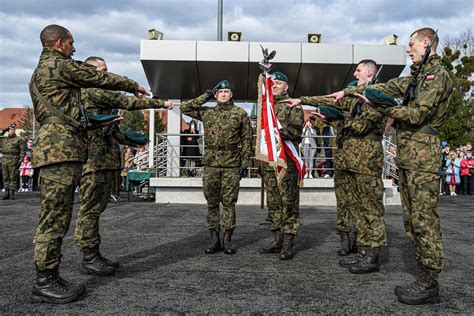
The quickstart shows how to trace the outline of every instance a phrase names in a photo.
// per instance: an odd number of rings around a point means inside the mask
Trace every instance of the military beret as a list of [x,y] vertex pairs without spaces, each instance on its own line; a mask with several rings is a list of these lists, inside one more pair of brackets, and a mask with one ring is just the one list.
[[88,118],[91,123],[102,123],[111,121],[115,119],[120,118],[120,115],[103,114],[101,115],[89,115]]
[[220,89],[231,89],[231,86],[229,81],[227,80],[223,80],[220,82],[212,89],[213,93]]
[[358,80],[354,80],[352,81],[347,84],[347,88],[353,87],[357,86]]
[[148,143],[149,142],[149,138],[145,135],[137,132],[132,131],[128,131],[128,132],[123,133],[126,138],[132,142],[137,144],[140,145],[144,145]]
[[379,90],[372,88],[368,88],[364,90],[364,96],[368,99],[374,103],[384,105],[391,107],[399,105],[399,104],[394,98],[383,92]]
[[344,118],[344,116],[342,112],[337,109],[333,107],[327,106],[318,106],[317,111],[317,112],[325,117],[329,120],[343,120]]
[[274,80],[278,80],[283,81],[287,83],[289,83],[289,80],[286,74],[285,74],[281,72],[277,71],[272,74],[274,78]]
[[250,119],[252,120],[256,120],[257,118],[257,103],[254,103],[252,107],[252,109],[250,115]]
[[11,123],[8,127],[8,129],[16,129],[16,125],[13,123]]

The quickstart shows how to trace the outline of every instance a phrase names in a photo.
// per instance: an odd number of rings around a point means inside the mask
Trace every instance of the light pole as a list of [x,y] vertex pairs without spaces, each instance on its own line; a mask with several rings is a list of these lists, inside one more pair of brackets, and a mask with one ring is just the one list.
[[217,31],[217,39],[218,41],[222,41],[223,29],[223,0],[218,0],[218,12]]

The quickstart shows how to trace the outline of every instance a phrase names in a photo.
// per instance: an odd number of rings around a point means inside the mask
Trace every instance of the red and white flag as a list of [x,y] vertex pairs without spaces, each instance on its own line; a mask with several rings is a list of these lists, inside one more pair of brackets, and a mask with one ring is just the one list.
[[287,157],[293,160],[299,172],[300,186],[302,186],[304,177],[306,172],[304,163],[300,155],[298,150],[291,141],[284,141],[281,136],[279,131],[282,127],[276,118],[273,93],[272,94],[273,78],[268,74],[259,76],[258,86],[257,135],[255,150],[255,155],[256,159],[267,162],[275,168],[278,181],[282,179],[286,171],[287,165]]

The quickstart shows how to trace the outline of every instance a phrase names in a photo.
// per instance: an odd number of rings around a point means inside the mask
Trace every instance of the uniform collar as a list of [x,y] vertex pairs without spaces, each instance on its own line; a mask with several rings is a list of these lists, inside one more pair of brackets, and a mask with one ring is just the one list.
[[53,56],[57,58],[65,59],[66,61],[66,58],[57,51],[51,48],[44,47],[42,52],[42,56]]
[[288,99],[289,97],[288,93],[287,92],[281,95],[275,96],[274,95],[274,100],[277,102],[279,102],[283,100]]
[[231,100],[225,103],[222,103],[218,102],[217,104],[217,108],[221,109],[225,109],[225,110],[229,109],[233,106],[234,106],[233,100]]
[[[439,55],[435,54],[429,57],[427,62],[424,66],[423,68],[423,72],[427,72],[428,71],[435,66],[439,65],[441,62],[441,58]],[[416,63],[415,63],[410,66],[412,76],[416,71],[420,67],[421,61]]]

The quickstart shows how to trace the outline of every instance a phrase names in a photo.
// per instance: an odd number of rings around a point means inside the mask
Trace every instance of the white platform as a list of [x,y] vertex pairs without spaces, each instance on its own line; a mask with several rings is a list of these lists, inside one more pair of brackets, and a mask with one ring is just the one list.
[[[207,204],[202,192],[202,178],[184,178],[162,177],[160,178],[151,178],[150,183],[151,187],[156,187],[156,203],[166,203]],[[305,179],[305,185],[300,191],[300,205],[309,206],[336,206],[336,199],[334,191],[334,183],[333,179]],[[245,205],[260,205],[260,178],[253,178],[251,179],[242,179],[240,183],[240,188],[238,204]],[[396,187],[392,186],[392,180],[384,180],[384,205],[401,205],[400,197]]]

